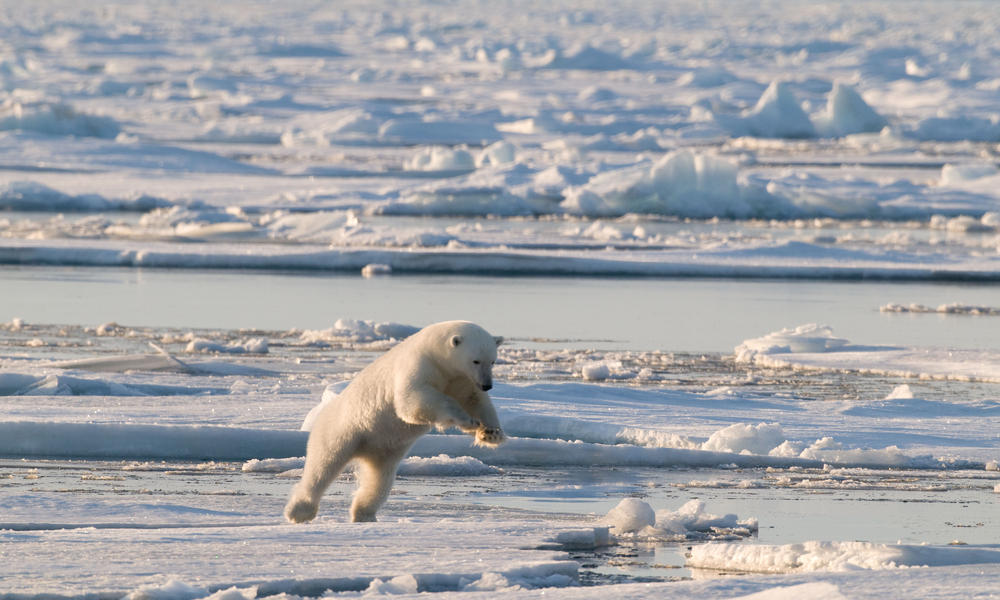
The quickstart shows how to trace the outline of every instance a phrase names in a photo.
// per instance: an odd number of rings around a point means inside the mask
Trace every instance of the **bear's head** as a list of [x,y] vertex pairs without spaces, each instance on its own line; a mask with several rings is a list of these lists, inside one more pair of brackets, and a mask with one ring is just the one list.
[[489,391],[493,387],[492,374],[492,369],[497,357],[497,347],[502,343],[503,338],[493,336],[481,327],[473,323],[467,322],[458,322],[453,324],[446,341],[448,357],[448,363],[458,372],[465,375],[480,389],[484,391]]

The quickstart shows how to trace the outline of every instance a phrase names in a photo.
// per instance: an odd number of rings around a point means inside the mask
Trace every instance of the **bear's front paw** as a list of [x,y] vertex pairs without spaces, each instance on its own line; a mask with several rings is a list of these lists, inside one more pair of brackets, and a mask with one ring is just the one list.
[[506,441],[506,436],[503,431],[499,428],[481,427],[476,433],[475,445],[480,446],[495,447]]
[[288,521],[292,523],[303,523],[312,520],[316,515],[318,511],[318,504],[309,502],[304,500],[292,500],[287,505],[285,509],[285,516]]

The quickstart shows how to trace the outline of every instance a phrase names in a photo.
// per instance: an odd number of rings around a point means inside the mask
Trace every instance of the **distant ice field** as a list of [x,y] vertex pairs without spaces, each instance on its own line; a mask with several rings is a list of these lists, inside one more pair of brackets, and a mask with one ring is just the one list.
[[383,14],[362,3],[325,8],[307,3],[221,3],[212,8],[218,20],[206,24],[191,10],[120,3],[101,13],[48,1],[27,7],[11,2],[0,35],[0,211],[0,263],[189,268],[296,269],[356,272],[373,263],[393,272],[954,280],[997,281],[1000,216],[998,153],[996,14],[989,3],[966,3],[981,19],[971,23],[934,2],[920,2],[919,18],[901,14],[892,1],[854,8],[792,3],[732,10],[694,2],[630,3],[620,13],[598,5],[513,6],[511,21],[489,3],[468,2],[449,15],[419,4]]

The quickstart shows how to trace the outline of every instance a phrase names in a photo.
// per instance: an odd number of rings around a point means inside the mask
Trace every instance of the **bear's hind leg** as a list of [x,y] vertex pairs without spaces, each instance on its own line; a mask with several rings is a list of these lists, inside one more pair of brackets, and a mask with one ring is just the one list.
[[300,482],[294,486],[291,496],[284,510],[284,515],[289,522],[300,523],[312,520],[317,514],[320,499],[325,491],[336,477],[340,474],[352,458],[353,448],[342,447],[338,449],[324,453],[307,452],[306,464]]
[[395,479],[398,464],[402,458],[404,453],[389,456],[364,457],[357,461],[357,474],[359,485],[358,489],[354,496],[350,510],[350,521],[355,522],[369,522],[376,521],[376,512],[387,499]]

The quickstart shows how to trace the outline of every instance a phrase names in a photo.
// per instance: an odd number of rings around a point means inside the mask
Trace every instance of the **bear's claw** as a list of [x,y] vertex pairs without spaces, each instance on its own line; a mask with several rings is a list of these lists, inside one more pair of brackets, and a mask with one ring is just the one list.
[[476,433],[476,439],[475,443],[476,445],[496,447],[507,439],[503,431],[499,428],[481,427]]

